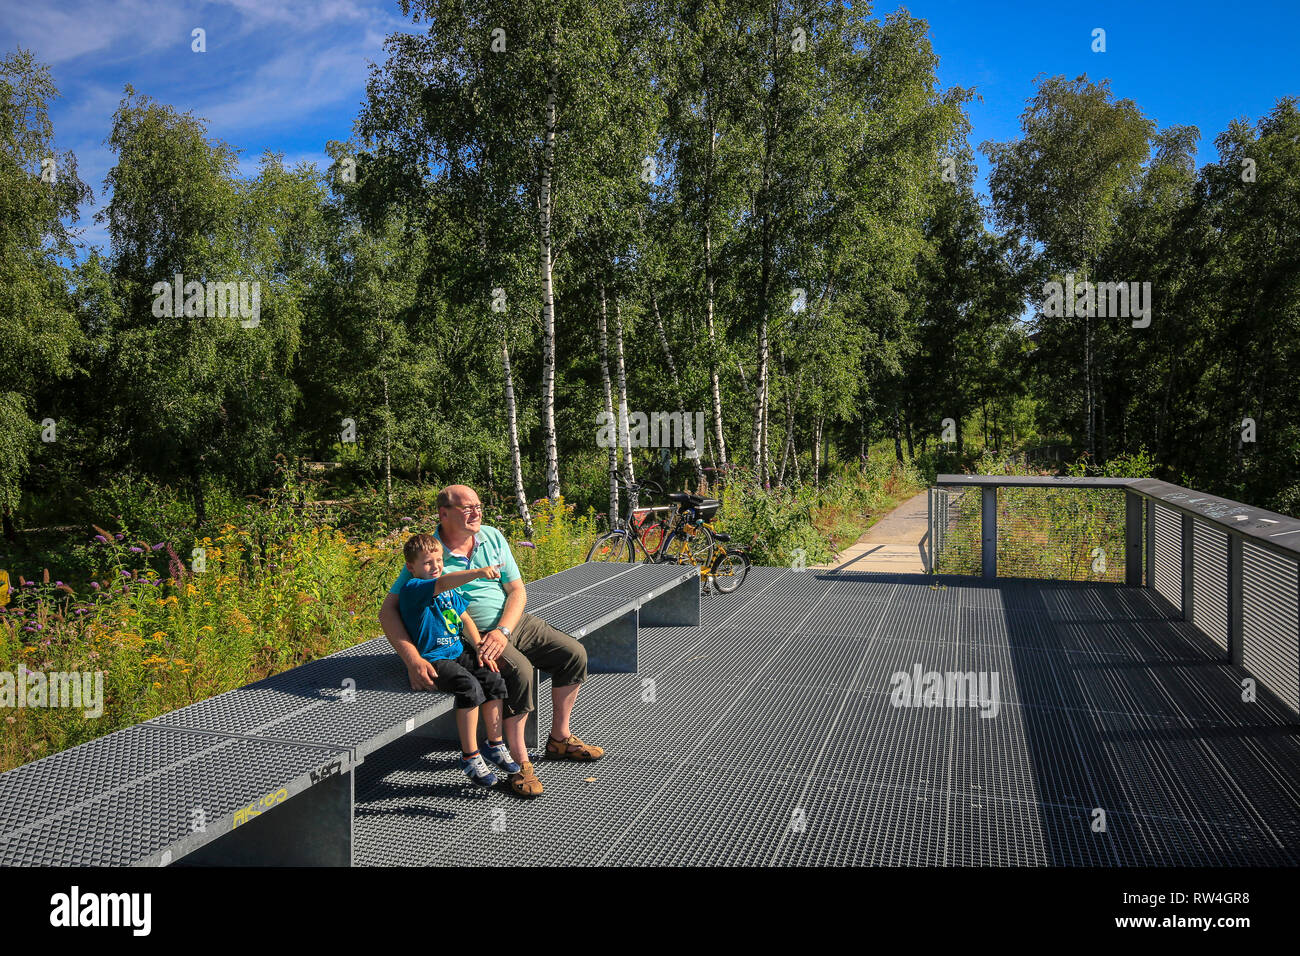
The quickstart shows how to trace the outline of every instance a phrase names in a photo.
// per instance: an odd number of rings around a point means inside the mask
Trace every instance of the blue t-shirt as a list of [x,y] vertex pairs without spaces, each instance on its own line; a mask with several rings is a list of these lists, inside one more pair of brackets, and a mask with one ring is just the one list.
[[[482,635],[496,627],[506,603],[504,585],[522,577],[504,534],[495,528],[483,526],[474,538],[468,558],[454,554],[443,544],[444,573],[468,569],[477,569],[496,564],[500,565],[500,580],[480,578],[455,589],[463,595],[470,615]],[[405,585],[412,579],[409,571],[404,565],[389,593],[400,595]],[[440,532],[434,535],[441,541]]]
[[438,579],[418,579],[410,576],[399,593],[399,609],[404,626],[424,659],[434,661],[458,658],[465,650],[460,636],[462,629],[460,615],[466,611],[466,604],[456,590],[434,594]]

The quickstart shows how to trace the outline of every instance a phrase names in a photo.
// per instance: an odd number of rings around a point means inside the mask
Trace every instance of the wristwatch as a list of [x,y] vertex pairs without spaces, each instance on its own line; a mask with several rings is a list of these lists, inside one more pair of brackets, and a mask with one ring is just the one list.
[[511,629],[507,627],[498,625],[496,629],[500,631],[508,640],[511,634]]

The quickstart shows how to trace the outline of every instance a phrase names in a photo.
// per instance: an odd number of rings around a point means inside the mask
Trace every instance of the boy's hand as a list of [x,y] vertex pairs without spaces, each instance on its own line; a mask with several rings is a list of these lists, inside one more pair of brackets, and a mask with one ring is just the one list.
[[495,564],[480,569],[481,577],[492,580],[500,579],[500,564]]
[[421,657],[416,663],[408,667],[408,673],[411,689],[417,691],[431,691],[436,689],[435,681],[438,676],[436,669],[432,663]]

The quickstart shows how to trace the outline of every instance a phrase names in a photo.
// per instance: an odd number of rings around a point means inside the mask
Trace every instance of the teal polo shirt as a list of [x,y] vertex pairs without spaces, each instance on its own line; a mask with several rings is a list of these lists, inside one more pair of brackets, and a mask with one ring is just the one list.
[[[506,601],[504,585],[522,577],[504,535],[495,528],[483,526],[475,536],[468,557],[454,554],[443,544],[444,573],[462,570],[482,568],[499,563],[501,576],[498,581],[479,577],[456,590],[468,605],[468,612],[482,635],[497,626]],[[413,577],[405,565],[388,593],[399,595],[404,585]],[[441,543],[440,527],[434,534]]]

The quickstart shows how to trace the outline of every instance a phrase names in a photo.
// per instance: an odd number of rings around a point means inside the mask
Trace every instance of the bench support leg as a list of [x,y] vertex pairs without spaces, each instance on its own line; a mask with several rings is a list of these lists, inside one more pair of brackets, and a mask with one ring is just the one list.
[[585,636],[580,630],[575,636],[582,640],[587,649],[588,659],[587,673],[637,673],[639,664],[637,632],[639,613],[634,609]]
[[352,865],[353,833],[354,773],[349,771],[326,779],[178,860],[176,865],[213,866],[321,866],[348,867]]
[[643,604],[640,610],[640,624],[644,626],[695,626],[700,624],[700,580],[697,574],[661,595]]

